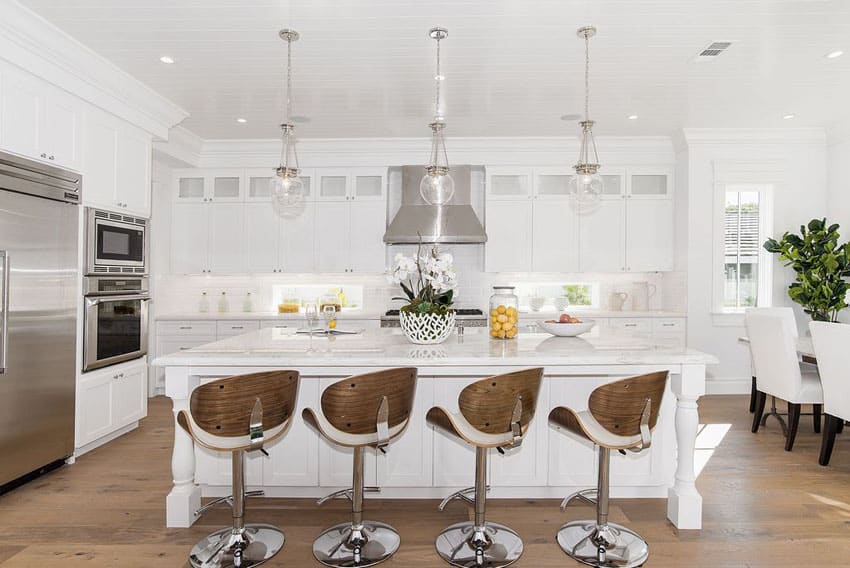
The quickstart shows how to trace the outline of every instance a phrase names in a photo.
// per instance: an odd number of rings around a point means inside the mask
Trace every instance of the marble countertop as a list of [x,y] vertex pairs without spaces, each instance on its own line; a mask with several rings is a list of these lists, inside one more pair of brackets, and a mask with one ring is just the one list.
[[267,328],[160,357],[153,361],[154,366],[271,366],[314,367],[337,366],[352,367],[421,365],[426,362],[430,366],[476,366],[635,365],[718,364],[717,357],[684,346],[681,340],[653,337],[647,334],[615,330],[600,329],[598,333],[574,338],[554,337],[545,333],[521,332],[516,340],[491,340],[486,329],[467,329],[463,335],[452,334],[447,341],[438,345],[416,345],[409,343],[398,328],[367,330],[361,334],[329,337],[296,335],[281,329]]

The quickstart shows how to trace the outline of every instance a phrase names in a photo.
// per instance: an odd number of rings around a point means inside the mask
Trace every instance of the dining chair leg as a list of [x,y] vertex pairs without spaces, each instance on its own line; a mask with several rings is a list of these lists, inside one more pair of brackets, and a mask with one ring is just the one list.
[[828,414],[824,414],[825,420],[823,430],[823,436],[819,460],[819,464],[826,467],[829,463],[834,444],[835,438],[839,425],[844,421]]
[[801,410],[801,404],[788,402],[788,413],[789,425],[786,439],[785,448],[786,451],[791,451],[795,440],[798,428]]
[[757,394],[756,377],[752,375],[751,390],[749,405],[749,412],[752,413],[755,411]]
[[754,433],[758,432],[759,427],[764,413],[764,409],[766,401],[766,393],[760,391],[756,391],[756,403],[751,431]]
[[813,407],[813,427],[815,433],[821,433],[822,415],[822,404],[814,404]]

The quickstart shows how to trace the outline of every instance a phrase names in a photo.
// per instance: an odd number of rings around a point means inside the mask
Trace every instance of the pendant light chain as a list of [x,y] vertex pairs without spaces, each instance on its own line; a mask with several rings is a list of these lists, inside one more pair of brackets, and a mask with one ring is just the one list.
[[436,86],[435,93],[436,91],[435,100],[435,120],[440,121],[442,118],[440,111],[440,84],[442,80],[440,61],[441,61],[441,46],[440,44],[441,40],[438,36],[436,40],[437,47],[436,56],[436,73],[435,78]]
[[590,63],[589,56],[589,35],[585,33],[585,121],[589,120],[589,67]]

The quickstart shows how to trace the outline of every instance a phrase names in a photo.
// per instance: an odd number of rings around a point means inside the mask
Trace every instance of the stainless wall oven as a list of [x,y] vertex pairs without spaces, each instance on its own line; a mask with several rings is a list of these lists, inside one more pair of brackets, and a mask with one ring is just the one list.
[[87,226],[87,242],[86,271],[87,275],[108,274],[135,274],[144,275],[148,274],[147,252],[148,243],[147,232],[148,220],[129,215],[87,208],[86,212]]
[[138,358],[146,355],[148,348],[148,310],[150,299],[147,277],[85,277],[84,282],[84,312],[83,371],[87,371]]

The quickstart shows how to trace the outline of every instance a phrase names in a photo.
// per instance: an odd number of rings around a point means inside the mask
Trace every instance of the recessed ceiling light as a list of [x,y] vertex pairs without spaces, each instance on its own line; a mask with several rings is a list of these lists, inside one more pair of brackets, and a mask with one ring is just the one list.
[[578,114],[565,114],[560,117],[561,120],[566,121],[572,121],[579,120],[582,116]]
[[237,118],[236,121],[241,124],[243,124],[247,122],[247,119],[243,118]]
[[841,50],[836,50],[828,53],[825,57],[829,59],[834,59],[839,57],[843,55],[843,51]]
[[173,58],[167,55],[164,55],[160,57],[160,61],[163,63],[168,64],[172,64],[175,62]]
[[638,115],[632,114],[634,115],[629,115],[627,118],[630,120],[636,120],[638,119]]
[[791,113],[790,113],[783,115],[782,119],[789,120],[795,118],[795,114]]

